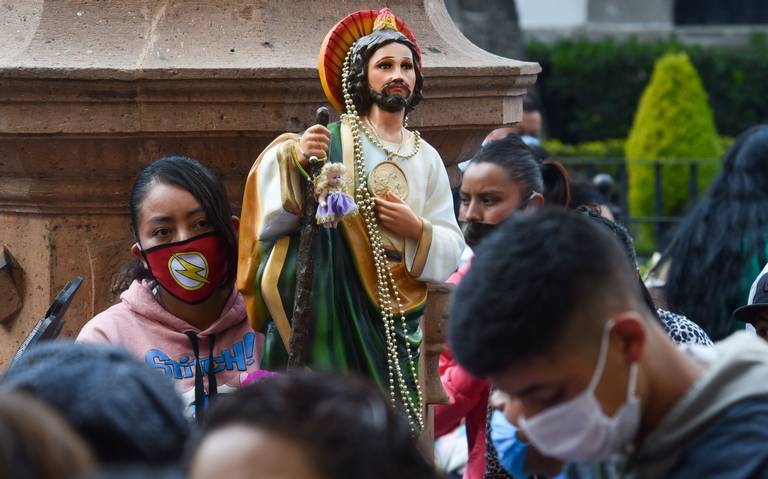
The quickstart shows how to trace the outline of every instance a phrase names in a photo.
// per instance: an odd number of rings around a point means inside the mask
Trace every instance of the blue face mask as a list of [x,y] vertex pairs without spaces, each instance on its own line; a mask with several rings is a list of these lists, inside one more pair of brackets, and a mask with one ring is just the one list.
[[523,443],[517,436],[517,428],[507,420],[501,411],[497,410],[493,412],[491,419],[491,440],[497,452],[500,465],[510,474],[516,479],[525,479],[530,475],[524,471],[525,459],[528,448],[528,444]]

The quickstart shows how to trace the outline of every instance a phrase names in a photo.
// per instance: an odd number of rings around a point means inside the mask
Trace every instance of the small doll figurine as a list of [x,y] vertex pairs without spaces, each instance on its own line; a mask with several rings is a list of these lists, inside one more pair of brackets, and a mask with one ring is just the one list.
[[343,163],[329,163],[324,164],[319,174],[315,192],[318,197],[318,206],[316,216],[317,224],[321,224],[326,228],[336,228],[341,220],[345,217],[353,215],[357,213],[358,207],[353,198],[344,191],[346,167]]

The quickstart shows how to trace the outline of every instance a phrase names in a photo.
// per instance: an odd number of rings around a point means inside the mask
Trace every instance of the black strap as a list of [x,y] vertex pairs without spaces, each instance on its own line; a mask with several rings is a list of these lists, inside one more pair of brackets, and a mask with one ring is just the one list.
[[196,419],[198,422],[202,421],[204,413],[204,396],[205,394],[203,380],[203,374],[199,356],[199,340],[196,333],[193,331],[188,331],[184,333],[188,338],[191,344],[195,357],[195,411]]
[[[184,333],[188,338],[192,347],[195,357],[195,412],[198,422],[202,420],[206,410],[205,395],[205,390],[203,380],[203,370],[199,355],[199,339],[197,335],[194,331],[188,331]],[[209,350],[207,375],[208,379],[208,405],[209,407],[218,394],[217,384],[217,379],[215,373],[215,365],[213,352],[215,345],[215,335],[211,334],[209,337]]]
[[209,350],[208,373],[209,390],[208,393],[208,406],[210,406],[217,395],[217,381],[215,373],[214,351],[215,339],[215,335],[211,334],[209,337]]

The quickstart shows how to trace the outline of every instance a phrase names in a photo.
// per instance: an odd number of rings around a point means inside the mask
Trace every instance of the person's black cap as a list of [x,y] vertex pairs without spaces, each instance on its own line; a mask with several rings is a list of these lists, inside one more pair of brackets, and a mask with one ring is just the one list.
[[740,321],[753,324],[758,314],[764,311],[768,311],[768,272],[762,275],[758,280],[756,284],[756,288],[753,296],[749,298],[749,304],[738,308],[733,313],[733,317]]
[[115,346],[64,341],[57,340],[39,343],[27,350],[23,356],[9,368],[0,382],[0,389],[24,390],[42,400],[59,412],[78,433],[90,444],[101,464],[105,466],[136,464],[155,466],[175,465],[182,457],[189,433],[189,425],[183,414],[183,406],[171,380],[136,359],[127,352]]

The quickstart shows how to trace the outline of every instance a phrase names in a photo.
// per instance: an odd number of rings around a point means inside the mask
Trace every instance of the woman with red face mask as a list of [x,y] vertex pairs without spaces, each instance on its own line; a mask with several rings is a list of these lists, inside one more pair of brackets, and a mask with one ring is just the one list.
[[134,183],[131,194],[131,215],[134,240],[131,251],[144,267],[121,297],[121,302],[96,316],[84,326],[77,341],[105,342],[120,345],[151,367],[173,380],[185,403],[188,415],[201,418],[207,404],[219,393],[232,391],[240,386],[241,378],[258,369],[263,341],[262,335],[254,332],[247,322],[243,299],[234,287],[237,258],[237,238],[238,218],[233,216],[224,186],[212,170],[192,158],[173,156],[158,160],[143,169]]
[[[481,246],[482,241],[497,225],[514,213],[546,204],[568,205],[570,196],[569,178],[566,170],[559,162],[547,160],[540,162],[529,147],[517,136],[509,137],[488,143],[473,157],[463,176],[460,192],[461,203],[459,217],[467,244],[474,249]],[[495,452],[492,448],[488,451],[491,456],[486,464],[486,424],[488,408],[489,384],[484,380],[473,376],[457,364],[450,350],[446,348],[440,359],[441,380],[450,400],[450,404],[438,405],[435,410],[435,434],[440,436],[451,431],[464,419],[466,424],[469,458],[464,475],[464,479],[497,478],[509,477],[495,461]],[[448,283],[458,284],[472,263],[467,263],[449,278]]]

